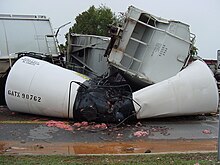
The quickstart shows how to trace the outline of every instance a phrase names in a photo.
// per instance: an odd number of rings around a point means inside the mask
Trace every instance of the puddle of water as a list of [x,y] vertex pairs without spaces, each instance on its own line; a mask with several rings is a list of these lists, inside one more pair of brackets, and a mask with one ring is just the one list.
[[121,154],[144,153],[151,153],[168,152],[203,151],[217,151],[217,140],[189,140],[161,141],[155,141],[143,141],[121,142],[115,142],[93,143],[57,143],[59,142],[51,143],[28,143],[22,144],[18,142],[17,143],[13,142],[1,143],[0,141],[0,151],[4,152],[4,154],[50,154],[70,155],[81,154]]

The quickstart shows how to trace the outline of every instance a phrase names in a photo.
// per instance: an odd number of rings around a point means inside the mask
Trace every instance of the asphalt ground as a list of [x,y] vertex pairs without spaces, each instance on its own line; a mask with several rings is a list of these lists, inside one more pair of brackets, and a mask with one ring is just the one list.
[[185,116],[181,117],[163,118],[149,119],[135,121],[131,123],[124,123],[120,125],[104,123],[76,123],[72,120],[33,115],[14,112],[12,112],[6,107],[0,106],[0,154],[62,154],[66,155],[81,154],[137,154],[150,153],[173,152],[192,152],[217,151],[218,125],[218,115],[215,114],[209,115]]

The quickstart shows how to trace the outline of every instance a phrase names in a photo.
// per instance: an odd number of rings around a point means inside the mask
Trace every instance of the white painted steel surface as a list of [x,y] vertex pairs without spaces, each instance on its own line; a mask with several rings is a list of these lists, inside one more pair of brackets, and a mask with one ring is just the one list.
[[146,12],[131,6],[128,11],[127,19],[123,27],[123,31],[122,36],[118,45],[113,48],[110,54],[108,59],[110,64],[121,70],[126,74],[131,76],[135,76],[136,82],[139,78],[139,81],[147,83],[156,83],[160,82],[177,74],[182,68],[188,56],[191,43],[189,25],[183,23],[178,21],[168,20],[156,17]]
[[69,34],[68,42],[69,42],[67,50],[68,50],[67,57],[68,61],[70,60],[70,56],[74,57],[73,58],[71,62],[75,63],[74,59],[81,63],[83,67],[87,67],[99,76],[100,76],[107,72],[108,68],[107,57],[104,57],[104,55],[110,40],[110,38],[108,37],[93,35],[78,34],[72,33],[73,34]]
[[175,76],[171,78],[161,82],[142,89],[133,93],[133,99],[141,105],[141,109],[139,112],[139,106],[134,103],[137,114],[137,118],[141,119],[146,118],[153,117],[157,117],[174,116],[195,114],[204,113],[216,112],[217,110],[219,98],[216,82],[211,71],[205,63],[201,61],[197,60],[189,65],[189,66],[180,72]]
[[45,16],[37,15],[16,15],[4,14],[0,14],[0,58],[6,57],[13,53],[24,52],[24,51],[29,52],[34,52],[50,54],[55,55],[57,56],[58,52],[58,48],[55,37],[54,36],[52,27],[49,18],[48,20]]
[[[73,107],[75,99],[79,85],[75,83],[71,83],[71,81],[75,81],[83,83],[86,79],[85,76],[73,71],[68,70],[41,60],[36,59],[28,57],[21,57],[13,66],[8,76],[6,84],[5,93],[6,102],[9,109],[13,111],[43,115],[47,116],[62,117],[66,118],[68,117],[73,118]],[[69,99],[69,90],[71,84],[70,104],[68,101]],[[68,112],[68,105],[69,107],[69,115]]]

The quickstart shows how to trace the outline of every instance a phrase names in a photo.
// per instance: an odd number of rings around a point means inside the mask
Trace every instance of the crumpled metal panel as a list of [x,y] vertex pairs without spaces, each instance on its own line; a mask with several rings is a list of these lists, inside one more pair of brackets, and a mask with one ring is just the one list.
[[114,46],[109,55],[108,60],[111,65],[120,70],[125,74],[130,75],[127,77],[135,77],[136,81],[144,82],[147,84],[151,84],[160,82],[175,75],[182,69],[186,62],[189,56],[189,52],[191,44],[191,39],[189,27],[187,24],[177,21],[161,19],[157,19],[157,17],[131,6],[128,11],[126,21],[122,29],[123,32]]

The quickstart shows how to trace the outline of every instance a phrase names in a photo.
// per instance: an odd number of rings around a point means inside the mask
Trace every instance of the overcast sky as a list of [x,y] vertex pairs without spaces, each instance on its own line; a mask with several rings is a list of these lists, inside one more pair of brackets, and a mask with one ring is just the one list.
[[69,27],[73,25],[76,16],[85,11],[92,5],[98,7],[102,4],[112,9],[113,12],[117,14],[120,12],[126,12],[128,7],[132,5],[147,12],[159,17],[176,20],[183,22],[190,25],[190,31],[196,35],[196,46],[199,50],[199,55],[204,58],[216,59],[216,53],[219,48],[220,50],[220,0],[80,0],[82,1],[76,0],[0,0],[0,13],[9,14],[36,14],[45,15],[50,18],[54,31],[61,25],[71,21],[71,24],[64,28],[60,30],[60,34],[58,38],[59,42],[62,43],[64,42],[64,34],[68,32]]

